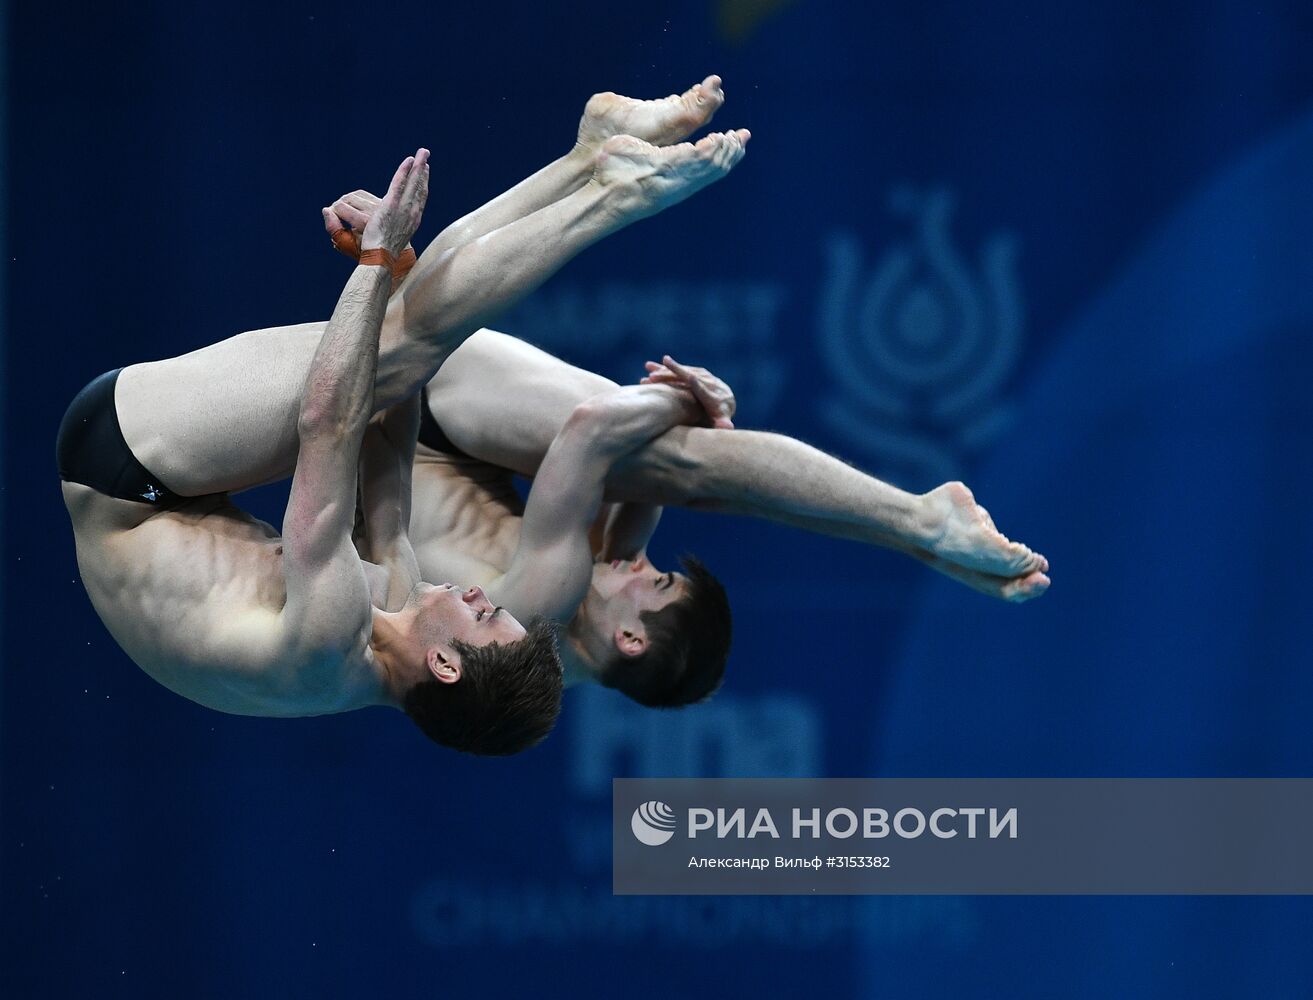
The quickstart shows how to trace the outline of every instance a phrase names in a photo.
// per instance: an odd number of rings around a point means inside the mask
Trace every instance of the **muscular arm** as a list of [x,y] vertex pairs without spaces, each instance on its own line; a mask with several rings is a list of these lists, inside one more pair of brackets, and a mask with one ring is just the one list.
[[[333,655],[324,659],[314,654],[342,653],[360,638],[369,621],[369,585],[351,539],[355,508],[357,467],[361,444],[373,407],[380,332],[391,282],[390,266],[359,265],[349,279],[311,361],[301,399],[298,421],[299,451],[284,522],[284,571],[287,595],[281,618],[290,643],[312,662],[335,663]],[[395,254],[415,230],[427,192],[427,150],[420,150],[414,159],[407,157],[394,177],[385,202],[362,235],[362,245]]]
[[688,393],[662,386],[625,386],[578,405],[554,439],[536,475],[525,510],[518,546],[506,575],[488,588],[492,599],[509,607],[517,617],[537,614],[568,621],[586,593],[591,577],[593,558],[588,533],[602,506],[605,478],[612,463],[677,422],[701,419],[701,409]]
[[362,556],[380,565],[386,573],[386,587],[382,605],[385,610],[398,610],[420,579],[420,571],[409,537],[414,453],[419,420],[419,399],[413,399],[391,408],[370,421],[361,445],[359,466],[363,544]]
[[390,286],[390,270],[375,266],[358,266],[348,281],[310,366],[298,419],[299,451],[284,522],[284,562],[287,596],[282,618],[292,637],[302,648],[339,647],[348,644],[368,621],[369,594],[367,581],[351,542],[358,454],[372,407],[378,336]]

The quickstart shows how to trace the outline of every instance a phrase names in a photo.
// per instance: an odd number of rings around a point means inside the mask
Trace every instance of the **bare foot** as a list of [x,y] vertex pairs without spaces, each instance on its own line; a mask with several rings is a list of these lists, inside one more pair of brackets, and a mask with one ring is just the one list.
[[1011,578],[984,573],[955,564],[927,553],[922,553],[917,556],[933,569],[981,593],[1013,603],[1020,603],[1039,597],[1048,590],[1051,581],[1043,571],[1037,570]]
[[593,182],[613,195],[615,208],[626,221],[655,214],[683,200],[727,174],[742,159],[750,134],[745,128],[730,132],[709,134],[697,142],[659,148],[632,136],[615,136],[605,141],[594,162]]
[[609,138],[620,135],[630,135],[659,146],[669,145],[681,141],[709,122],[725,100],[720,77],[713,75],[681,94],[655,100],[639,100],[608,92],[594,95],[587,103],[578,131],[578,145],[592,154]]
[[[932,522],[930,553],[945,563],[992,576],[1010,580],[1046,573],[1049,569],[1047,559],[1019,543],[1011,541],[997,530],[987,511],[976,503],[970,490],[961,482],[949,482],[925,495]],[[1049,584],[1045,577],[1044,588]]]

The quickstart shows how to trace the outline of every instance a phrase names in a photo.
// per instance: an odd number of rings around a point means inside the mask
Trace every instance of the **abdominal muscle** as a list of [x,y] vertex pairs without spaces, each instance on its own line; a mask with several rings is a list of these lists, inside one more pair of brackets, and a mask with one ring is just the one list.
[[107,629],[131,659],[156,681],[183,697],[218,711],[247,715],[290,716],[336,711],[333,692],[321,692],[307,698],[294,682],[301,665],[291,660],[279,617],[287,595],[281,567],[282,542],[273,528],[236,508],[222,496],[200,498],[175,511],[152,512],[132,528],[113,524],[116,512],[142,506],[105,497],[86,488],[65,483],[65,492],[82,491],[69,505],[74,521],[79,569],[90,598]]
[[523,507],[510,472],[470,459],[440,454],[419,445],[412,475],[412,507],[409,533],[424,581],[436,584],[450,582],[462,586],[486,586],[506,573],[518,544]]

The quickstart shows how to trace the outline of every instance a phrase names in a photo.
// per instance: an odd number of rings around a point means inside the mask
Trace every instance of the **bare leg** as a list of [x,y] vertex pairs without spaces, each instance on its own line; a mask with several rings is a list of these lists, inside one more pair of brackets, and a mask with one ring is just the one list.
[[529,292],[585,247],[633,222],[669,208],[727,174],[741,158],[750,135],[745,130],[709,135],[698,142],[659,148],[628,135],[607,139],[594,161],[593,176],[586,185],[571,194],[472,241],[436,255],[425,254],[391,304],[381,339],[390,356],[387,366],[380,362],[378,394],[380,408],[412,396],[465,340],[493,316]]
[[607,139],[619,135],[633,136],[660,147],[682,141],[710,121],[725,99],[720,78],[713,75],[681,94],[655,100],[639,100],[608,92],[595,95],[587,102],[573,150],[479,208],[448,226],[426,249],[416,266],[424,268],[450,250],[468,243],[556,202],[584,186],[593,175],[594,161]]
[[[947,484],[925,495],[914,495],[886,484],[807,444],[782,435],[755,431],[676,428],[622,461],[609,476],[607,499],[673,505],[762,518],[805,530],[904,551],[973,588],[1007,599],[1024,599],[1042,592],[1048,580],[1033,576],[1048,571],[1045,559],[1003,537],[962,484]],[[579,402],[616,385],[504,334],[482,329],[468,341],[429,384],[429,402],[435,418],[458,447],[481,461],[532,476],[556,433]]]
[[696,509],[758,517],[816,533],[897,549],[980,591],[1012,601],[1038,596],[1048,587],[1046,558],[1003,536],[963,483],[947,483],[924,495],[911,494],[868,475],[804,443],[781,435],[741,430],[728,431],[700,428],[676,428],[617,466],[608,482],[608,499],[629,499],[655,503],[677,503]]
[[[708,137],[697,144],[658,149],[626,136],[609,140],[597,158],[592,179],[573,193],[507,225],[418,265],[389,307],[382,334],[376,400],[379,410],[404,400],[429,379],[450,353],[491,314],[514,303],[592,243],[642,218],[675,204],[728,173],[742,153],[747,133]],[[319,323],[247,333],[183,357],[126,368],[119,380],[116,397],[123,432],[136,457],[172,489],[185,495],[236,491],[287,475],[297,455],[296,417],[306,372],[324,327]]]
[[[730,168],[749,137],[745,129],[729,134],[723,143],[711,135],[697,144],[655,150],[681,140],[708,123],[725,100],[720,78],[712,75],[680,94],[656,100],[638,100],[608,92],[594,95],[585,106],[574,149],[482,207],[447,227],[420,257],[398,297],[404,309],[391,310],[382,341],[385,350],[392,340],[404,341],[399,325],[412,336],[431,337],[432,331],[444,325],[461,333],[449,339],[462,343],[490,315],[509,304],[505,297],[491,296],[498,308],[479,312],[478,304],[463,296],[464,319],[453,318],[448,289],[457,282],[450,273],[459,252],[487,240],[492,234],[523,224],[544,212],[553,213],[594,184],[644,187],[661,210],[707,182],[694,179],[693,172]],[[682,164],[678,185],[691,188],[669,201],[662,190],[670,186],[665,175],[674,164]],[[689,154],[697,151],[705,155],[689,160]]]
[[691,508],[766,518],[819,533],[875,545],[925,552],[950,565],[1009,578],[1048,568],[1045,558],[1003,536],[966,487],[952,482],[923,495],[912,494],[876,479],[803,442],[777,434],[744,430],[724,431],[705,428],[676,428],[617,466],[608,482],[608,498],[668,502],[672,496]]
[[515,337],[486,329],[475,332],[448,360],[429,383],[427,397],[433,417],[460,450],[488,464],[533,477],[554,438],[579,402],[617,387],[617,383],[567,363]]

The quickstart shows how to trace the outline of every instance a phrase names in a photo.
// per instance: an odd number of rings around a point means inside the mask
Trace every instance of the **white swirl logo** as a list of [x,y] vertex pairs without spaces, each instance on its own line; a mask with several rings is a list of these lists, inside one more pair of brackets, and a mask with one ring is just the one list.
[[636,838],[642,843],[648,846],[658,846],[664,844],[673,837],[676,826],[676,817],[671,807],[660,801],[652,800],[642,804],[634,811],[631,821],[631,828]]
[[823,410],[825,419],[866,452],[916,482],[932,483],[956,477],[963,454],[979,449],[998,433],[1009,415],[999,396],[1018,359],[1022,322],[1015,263],[1015,240],[1000,232],[984,243],[978,269],[973,270],[955,248],[948,232],[953,202],[947,191],[899,189],[891,197],[891,208],[912,222],[912,238],[890,246],[873,268],[868,269],[857,239],[837,233],[828,244],[829,274],[820,304],[821,351],[841,391]]

